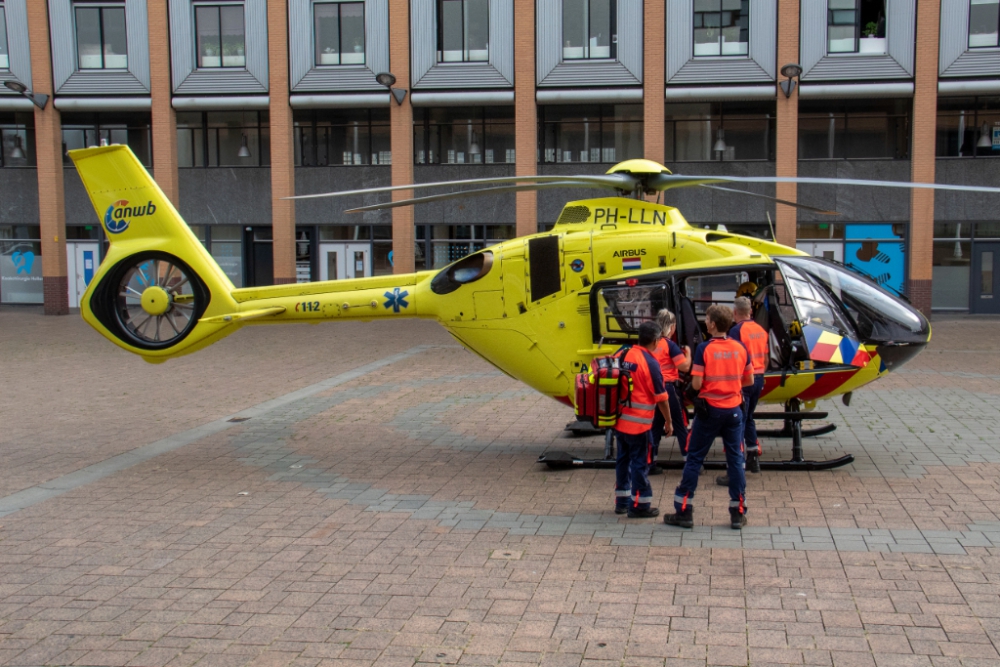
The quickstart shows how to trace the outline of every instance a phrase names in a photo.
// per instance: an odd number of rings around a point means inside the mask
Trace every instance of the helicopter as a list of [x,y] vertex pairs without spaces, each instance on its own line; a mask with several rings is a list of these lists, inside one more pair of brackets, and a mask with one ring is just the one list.
[[[350,210],[361,211],[512,191],[578,187],[610,189],[614,196],[567,202],[551,231],[505,241],[478,251],[438,270],[346,280],[235,288],[128,147],[115,145],[69,151],[110,242],[110,249],[82,298],[82,318],[113,343],[154,363],[198,351],[246,325],[396,318],[435,319],[462,345],[504,373],[571,407],[575,376],[598,358],[636,341],[639,325],[667,307],[678,316],[677,343],[693,347],[706,336],[702,315],[712,303],[731,303],[738,291],[752,298],[755,320],[770,333],[771,358],[760,403],[782,405],[785,411],[756,414],[784,421],[784,429],[760,433],[793,439],[792,460],[761,462],[765,468],[822,470],[851,462],[850,455],[826,461],[805,461],[801,437],[831,432],[835,425],[803,430],[801,421],[827,417],[811,410],[819,400],[850,394],[914,358],[926,345],[931,336],[929,321],[907,302],[843,266],[773,242],[732,233],[691,227],[677,208],[644,200],[644,196],[678,187],[705,187],[755,196],[821,213],[834,212],[717,185],[735,182],[796,182],[1000,192],[1000,188],[815,178],[690,176],[673,174],[657,162],[640,159],[617,164],[604,175],[508,177],[389,187],[291,197],[297,199],[463,185],[491,187],[391,201]],[[604,459],[584,459],[556,451],[538,459],[551,466],[613,467],[607,451]]]

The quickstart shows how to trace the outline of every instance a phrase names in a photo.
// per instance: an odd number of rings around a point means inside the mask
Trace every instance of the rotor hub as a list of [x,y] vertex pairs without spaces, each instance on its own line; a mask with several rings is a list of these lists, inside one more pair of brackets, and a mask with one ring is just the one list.
[[159,316],[165,314],[169,309],[171,304],[171,300],[170,296],[166,290],[159,286],[155,285],[146,288],[143,292],[141,298],[141,308],[148,314],[152,316]]

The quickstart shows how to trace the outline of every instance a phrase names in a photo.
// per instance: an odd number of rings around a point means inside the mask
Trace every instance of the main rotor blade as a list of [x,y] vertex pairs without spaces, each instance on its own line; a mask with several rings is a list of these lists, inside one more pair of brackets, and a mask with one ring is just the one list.
[[854,185],[858,186],[940,190],[985,193],[1000,193],[1000,187],[956,185],[946,184],[892,181],[806,177],[771,177],[761,176],[757,177],[735,176],[693,176],[661,173],[650,176],[646,184],[648,189],[662,191],[674,188],[719,183],[784,183],[834,185]]
[[840,212],[822,209],[770,196],[742,190],[717,186],[713,185],[701,184],[701,187],[713,190],[744,195],[767,200],[794,207],[815,213],[825,215],[840,215]]
[[380,210],[431,202],[513,192],[573,187],[580,188],[595,188],[618,189],[611,186],[589,182],[583,182],[571,180],[546,183],[515,185],[467,190],[433,195],[403,200],[392,201],[345,210],[344,213],[355,213],[376,210]]
[[281,198],[293,200],[359,195],[406,190],[415,190],[428,188],[470,185],[479,185],[517,183],[547,183],[569,181],[590,183],[597,187],[604,186],[623,191],[633,191],[640,182],[629,174],[619,173],[620,174],[599,175],[545,176],[543,175],[483,178],[392,186],[294,196]]

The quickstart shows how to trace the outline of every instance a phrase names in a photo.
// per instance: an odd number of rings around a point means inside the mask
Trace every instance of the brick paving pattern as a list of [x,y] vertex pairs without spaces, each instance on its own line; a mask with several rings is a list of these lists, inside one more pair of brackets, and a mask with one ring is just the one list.
[[[749,475],[750,526],[740,534],[727,528],[726,491],[705,474],[696,500],[696,529],[687,531],[613,515],[613,476],[609,470],[549,470],[533,462],[546,449],[598,454],[604,443],[598,438],[567,439],[562,431],[571,411],[518,384],[460,348],[434,324],[418,322],[247,329],[199,354],[153,366],[115,349],[74,318],[45,318],[32,310],[2,309],[0,334],[0,497],[54,487],[60,493],[0,518],[0,665],[331,665],[531,665],[644,667],[654,665],[998,665],[1000,633],[1000,445],[1000,365],[993,332],[999,321],[968,318],[936,322],[933,344],[912,364],[855,395],[850,408],[833,401],[822,404],[840,428],[807,444],[807,457],[854,453],[856,464],[835,471]],[[106,463],[166,438],[177,444],[115,468]],[[679,472],[653,478],[656,501],[666,509]],[[787,454],[788,441],[767,440],[764,458]],[[79,470],[98,470],[79,484],[66,483]]]

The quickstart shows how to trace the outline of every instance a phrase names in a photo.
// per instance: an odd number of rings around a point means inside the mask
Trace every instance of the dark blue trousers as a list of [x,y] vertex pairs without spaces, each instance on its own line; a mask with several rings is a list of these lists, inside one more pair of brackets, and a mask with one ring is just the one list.
[[752,451],[756,450],[758,454],[762,453],[757,434],[755,422],[753,415],[761,396],[764,385],[764,374],[754,375],[754,381],[753,385],[743,388],[744,406],[746,410],[744,427],[743,428],[743,442],[745,451]]
[[[683,454],[688,432],[684,409],[680,401],[676,388],[673,383],[667,383],[666,389],[673,428],[673,435],[677,437],[680,452]],[[651,430],[653,461],[657,461],[660,442],[664,434],[665,419],[657,407],[655,412],[653,425]]]
[[647,474],[649,462],[651,458],[651,445],[648,431],[638,434],[627,434],[616,430],[615,433],[618,445],[616,465],[616,478],[615,497],[616,507],[630,507],[634,509],[648,509],[652,500],[652,491]]
[[696,417],[692,425],[687,456],[680,484],[676,489],[674,503],[677,512],[682,512],[690,508],[697,488],[701,467],[716,437],[722,436],[727,464],[727,470],[729,479],[730,509],[738,509],[742,513],[746,513],[744,457],[741,444],[743,429],[743,417],[741,407],[737,407],[725,409],[708,406],[708,418]]

